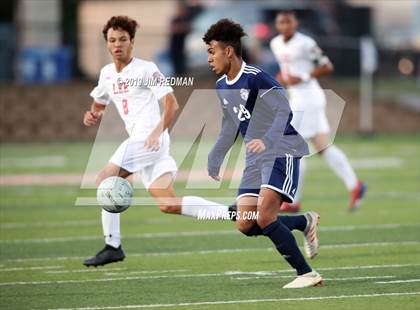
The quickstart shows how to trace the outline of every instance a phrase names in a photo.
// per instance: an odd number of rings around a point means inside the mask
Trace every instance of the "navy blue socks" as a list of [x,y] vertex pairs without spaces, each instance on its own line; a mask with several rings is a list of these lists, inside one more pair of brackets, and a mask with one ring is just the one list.
[[288,227],[284,225],[280,219],[278,219],[266,227],[262,229],[263,234],[269,238],[274,244],[279,252],[294,269],[296,269],[298,276],[313,271],[310,267],[303,256],[298,247],[295,239]]
[[295,230],[295,229],[303,232],[305,230],[307,223],[306,217],[303,215],[299,215],[297,216],[278,216],[278,220],[279,218],[281,221],[290,231]]
[[[303,232],[305,230],[307,223],[307,221],[304,215],[300,215],[298,216],[278,216],[277,219],[279,220],[291,231],[296,229]],[[256,236],[263,235],[263,231],[257,224],[253,224],[255,225],[247,232],[243,234],[250,236]]]

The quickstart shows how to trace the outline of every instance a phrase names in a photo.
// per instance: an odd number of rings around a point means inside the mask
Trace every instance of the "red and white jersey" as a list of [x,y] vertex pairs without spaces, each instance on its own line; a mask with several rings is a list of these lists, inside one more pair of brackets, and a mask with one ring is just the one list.
[[[323,53],[314,40],[308,36],[298,32],[297,32],[285,43],[284,38],[281,34],[273,38],[270,43],[271,49],[280,67],[283,76],[286,80],[288,75],[298,76],[296,77],[308,76],[316,66],[323,65],[329,63],[329,59]],[[291,89],[297,89],[320,88],[320,87],[316,79],[310,78],[309,80],[289,87]]]
[[136,58],[132,58],[131,62],[120,72],[116,71],[114,63],[106,65],[101,69],[98,84],[91,92],[90,95],[97,103],[105,105],[114,103],[125,125],[127,131],[130,136],[146,137],[156,126],[161,118],[159,103],[158,101],[167,94],[173,91],[172,87],[167,86],[163,83],[155,83],[164,77],[153,62],[143,60]]

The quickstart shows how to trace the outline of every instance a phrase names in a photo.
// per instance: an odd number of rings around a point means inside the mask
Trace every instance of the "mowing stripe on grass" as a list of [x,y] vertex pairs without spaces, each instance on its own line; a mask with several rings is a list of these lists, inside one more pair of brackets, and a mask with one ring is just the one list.
[[419,291],[415,292],[398,292],[371,294],[345,295],[321,296],[308,297],[290,298],[281,298],[259,299],[237,300],[215,301],[194,302],[186,303],[158,304],[149,304],[129,305],[107,306],[96,306],[77,308],[68,308],[48,309],[51,310],[99,310],[120,309],[153,308],[165,307],[169,308],[176,307],[187,307],[191,306],[212,305],[235,304],[248,304],[270,302],[293,301],[312,301],[334,299],[369,298],[378,297],[408,296],[413,295],[419,295],[420,293]]
[[[139,234],[125,235],[123,239],[142,239],[165,238],[192,237],[212,236],[229,235],[242,235],[236,230],[222,230],[218,231],[206,231],[174,232],[147,233]],[[0,240],[0,243],[5,244],[18,244],[22,243],[27,244],[50,243],[63,242],[84,241],[99,240],[103,239],[103,236],[72,236],[68,237],[45,238],[25,239],[6,239]],[[341,232],[360,230],[386,230],[415,227],[420,227],[419,224],[404,225],[400,224],[385,224],[381,225],[374,225],[352,226],[333,226],[319,227],[318,231],[322,232],[343,231]],[[95,225],[98,226],[97,221]]]
[[402,280],[386,281],[380,281],[374,283],[381,284],[394,284],[405,283],[420,282],[420,279],[409,279],[407,280]]
[[[235,253],[245,252],[260,251],[264,251],[271,252],[275,250],[270,247],[268,248],[238,248],[218,249],[206,250],[190,251],[168,252],[159,252],[137,253],[131,253],[129,257],[166,256],[178,255],[185,256],[183,255],[206,254],[212,254]],[[397,245],[401,246],[414,245],[420,245],[420,241],[394,241],[390,242],[376,242],[364,243],[342,244],[337,244],[323,245],[321,249],[348,248],[366,247],[377,246],[392,246]],[[41,261],[56,260],[75,260],[84,259],[87,257],[79,256],[64,256],[60,257],[51,257],[29,258],[22,258],[6,259],[5,261],[14,263],[21,262]]]

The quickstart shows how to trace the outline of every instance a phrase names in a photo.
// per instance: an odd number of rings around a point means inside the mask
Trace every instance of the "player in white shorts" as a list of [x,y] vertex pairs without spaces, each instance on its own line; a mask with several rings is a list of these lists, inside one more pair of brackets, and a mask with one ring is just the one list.
[[[120,116],[124,122],[129,138],[120,145],[104,168],[99,173],[96,180],[97,186],[109,176],[118,176],[127,178],[137,173],[162,212],[196,217],[202,211],[225,216],[229,207],[194,196],[177,197],[173,187],[173,183],[177,169],[176,163],[170,154],[170,143],[168,128],[173,122],[178,106],[172,87],[159,83],[163,77],[154,63],[132,57],[132,52],[137,25],[136,21],[125,16],[114,16],[104,25],[103,34],[109,51],[114,62],[105,66],[101,70],[98,84],[90,94],[93,98],[91,109],[84,114],[84,125],[89,126],[94,125],[100,120],[107,105],[113,103],[116,107]],[[125,256],[121,248],[120,231],[120,214],[112,213],[102,210],[102,223],[106,246],[99,253],[83,263],[87,266],[97,266],[123,260]],[[159,101],[162,101],[164,112],[160,113]]]
[[[336,146],[330,143],[330,130],[326,114],[326,100],[325,95],[316,78],[331,73],[334,66],[312,38],[297,31],[298,21],[293,11],[282,11],[276,15],[276,28],[280,34],[273,38],[270,43],[271,49],[280,67],[280,71],[277,75],[277,80],[288,89],[290,106],[295,115],[291,123],[305,139],[310,141],[315,148],[323,157],[334,172],[344,183],[350,194],[349,210],[353,211],[358,208],[366,190],[366,185],[358,179],[345,154]],[[294,204],[283,203],[280,209],[281,211],[298,212],[301,206],[300,200],[305,169],[305,161],[302,157],[298,188]]]

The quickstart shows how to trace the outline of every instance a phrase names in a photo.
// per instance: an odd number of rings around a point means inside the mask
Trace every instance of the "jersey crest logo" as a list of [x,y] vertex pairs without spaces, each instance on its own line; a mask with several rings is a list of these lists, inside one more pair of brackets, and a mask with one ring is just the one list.
[[246,101],[248,100],[249,92],[249,90],[242,88],[240,90],[240,95],[243,100]]

